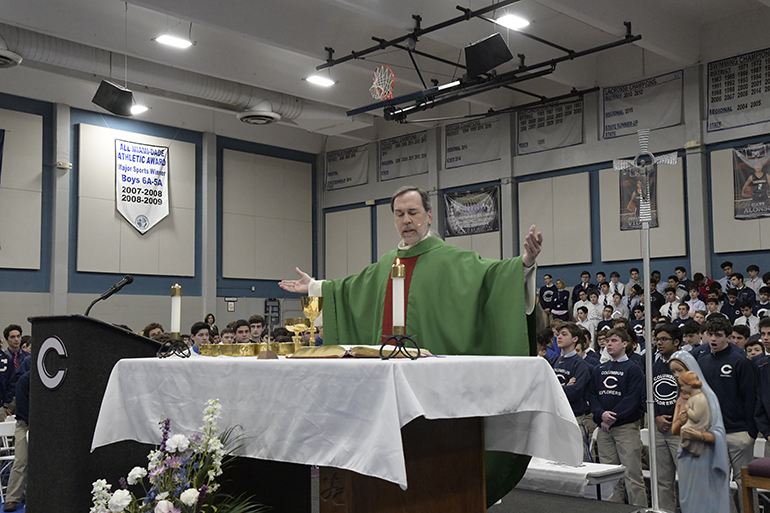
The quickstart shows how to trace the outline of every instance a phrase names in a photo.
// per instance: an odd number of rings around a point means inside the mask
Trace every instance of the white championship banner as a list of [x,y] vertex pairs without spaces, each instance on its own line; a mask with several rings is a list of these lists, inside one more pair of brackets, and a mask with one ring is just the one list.
[[455,168],[497,160],[501,158],[500,153],[501,149],[500,138],[500,117],[493,117],[480,120],[475,120],[446,125],[445,130],[445,168]]
[[428,172],[428,166],[427,153],[428,149],[427,138],[427,131],[423,131],[383,140],[380,143],[380,180],[383,181],[401,177],[411,176]]
[[517,136],[517,146],[519,155],[529,154],[552,149],[573,146],[583,142],[583,100],[522,110],[518,113]]
[[767,108],[770,104],[770,48],[730,58],[712,62],[708,64],[707,92],[708,96],[707,123],[707,131],[711,132],[761,123],[770,120],[770,112]]
[[168,173],[169,148],[126,141],[115,139],[116,155],[116,201],[117,209],[124,218],[141,233],[145,233],[169,214]]
[[325,189],[327,191],[336,190],[368,183],[369,157],[368,145],[362,145],[356,147],[328,152],[326,158],[326,166]]
[[678,125],[682,120],[683,71],[682,70],[625,85],[603,88],[603,138],[607,139],[636,133],[639,128],[658,129]]

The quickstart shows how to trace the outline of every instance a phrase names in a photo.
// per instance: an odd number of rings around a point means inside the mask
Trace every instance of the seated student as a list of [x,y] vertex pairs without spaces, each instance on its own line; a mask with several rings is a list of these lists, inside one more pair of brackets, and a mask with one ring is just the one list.
[[676,318],[672,320],[672,323],[681,328],[685,324],[691,322],[696,322],[689,316],[690,307],[685,303],[680,303],[677,307],[677,311],[678,313]]
[[633,314],[634,318],[629,323],[636,336],[639,343],[643,346],[645,345],[644,332],[645,327],[644,312],[644,308],[640,305],[633,308]]
[[235,343],[235,331],[231,328],[224,328],[221,332],[221,344],[231,344]]
[[629,289],[627,289],[627,295],[623,299],[623,304],[631,313],[635,306],[639,305],[641,301],[641,297],[643,296],[643,290],[641,286],[635,284]]
[[760,300],[754,305],[753,314],[760,318],[767,316],[770,311],[770,287],[764,286],[760,288],[758,296]]
[[[600,461],[606,464],[622,464],[627,468],[623,478],[630,505],[647,507],[647,494],[642,476],[641,459],[642,446],[640,436],[640,426],[644,413],[645,391],[644,376],[639,366],[630,361],[626,353],[631,342],[629,334],[624,328],[617,327],[609,331],[607,339],[607,350],[612,360],[600,364],[593,370],[589,391],[589,401],[594,421],[602,427],[598,434],[597,445]],[[620,480],[610,500],[614,502],[624,502],[623,485]]]
[[681,349],[682,349],[695,354],[695,349],[701,345],[701,325],[696,323],[687,323],[681,327],[682,344]]
[[[586,293],[586,297],[588,297],[588,293],[592,290],[596,290],[597,286],[591,283],[590,282],[590,273],[587,271],[583,271],[581,274],[581,282],[574,287],[572,293],[572,299],[573,305],[580,300],[579,294],[582,290]],[[576,313],[574,317],[577,317]]]
[[596,340],[594,344],[594,350],[599,354],[600,362],[601,364],[612,359],[606,349],[606,336],[607,332],[601,332],[596,334]]
[[693,275],[693,281],[699,288],[699,293],[702,298],[700,298],[706,302],[704,298],[708,298],[709,287],[715,282],[711,279],[698,272]]
[[597,290],[600,290],[601,284],[607,282],[606,278],[606,274],[602,271],[598,271],[596,274],[596,279],[597,283],[596,284]]
[[613,315],[612,313],[613,318],[621,317],[628,320],[630,316],[630,311],[623,303],[623,298],[621,294],[617,292],[615,292],[612,297]]
[[[587,390],[590,379],[590,369],[587,363],[578,354],[575,348],[582,329],[574,323],[563,322],[557,328],[557,344],[561,352],[560,356],[553,362],[552,366],[569,402],[578,423],[584,430],[584,436],[589,434],[585,421],[585,405],[587,398]],[[589,461],[587,444],[584,444],[584,461]]]
[[687,277],[687,273],[685,267],[681,266],[677,266],[675,269],[675,274],[677,278],[678,283],[678,287],[684,291],[687,295],[691,282]]
[[210,334],[210,325],[203,321],[200,321],[193,324],[190,330],[190,342],[191,348],[195,353],[200,354],[200,347],[205,344],[209,344]]
[[553,319],[565,321],[569,320],[569,312],[568,308],[570,296],[568,291],[565,288],[565,282],[561,279],[556,279],[556,285],[557,289],[553,296],[551,312]]
[[720,312],[719,300],[715,298],[709,298],[706,303],[707,307],[707,311],[706,320],[713,318],[720,317],[727,319],[727,316]]
[[657,270],[652,270],[650,278],[650,283],[655,285],[656,289],[660,294],[664,294],[665,290],[668,286],[668,282],[661,279],[661,273]]
[[765,348],[765,354],[770,355],[770,317],[767,317],[760,320],[759,328],[760,330],[760,339],[763,344]]
[[590,303],[588,300],[588,292],[581,290],[578,295],[579,300],[574,302],[573,307],[573,316],[576,321],[578,320],[578,311],[579,307],[584,306],[587,308]]
[[161,324],[156,322],[152,322],[146,326],[140,333],[142,335],[148,338],[155,339],[163,334],[164,330]]
[[630,291],[630,290],[634,285],[638,285],[642,291],[644,284],[640,277],[638,268],[633,267],[629,270],[630,276],[630,281],[626,284],[625,289],[627,295]]
[[753,361],[755,357],[759,356],[764,355],[764,346],[760,340],[754,340],[746,342],[745,351],[748,359]]
[[666,302],[659,310],[660,315],[665,315],[670,322],[678,316],[678,312],[677,308],[679,304],[678,299],[676,295],[676,290],[672,287],[668,287],[666,290]]
[[766,286],[770,287],[770,272],[767,272],[762,275],[762,280],[764,284],[764,286]]
[[746,285],[754,291],[756,296],[758,296],[760,289],[764,284],[762,280],[759,276],[760,269],[757,265],[752,264],[747,267],[746,271],[749,277],[745,282]]
[[731,324],[741,315],[740,307],[738,301],[738,291],[735,289],[729,289],[726,294],[727,298],[719,311],[725,315]]
[[708,292],[707,299],[714,298],[718,300],[719,304],[719,309],[721,309],[725,299],[725,295],[721,286],[718,282],[714,282]]
[[589,294],[589,303],[587,306],[588,314],[587,319],[593,323],[595,328],[603,316],[603,305],[597,301],[599,295],[597,291],[590,291]]
[[701,324],[705,321],[707,314],[708,313],[704,310],[696,310],[691,316],[696,323]]
[[706,310],[706,306],[705,301],[701,300],[698,288],[696,285],[692,284],[688,292],[689,298],[686,302],[690,309],[691,316],[695,311],[700,310]]
[[724,261],[720,266],[724,272],[724,276],[717,281],[720,285],[723,290],[727,290],[733,287],[730,276],[733,274],[733,264],[729,261]]
[[674,289],[678,300],[683,302],[687,296],[687,291],[679,286],[679,282],[676,275],[672,275],[668,277],[668,281],[669,287]]
[[[654,284],[650,286],[651,290],[650,294],[651,304],[649,308],[645,310],[657,314],[660,310],[666,303],[666,298],[664,293],[657,291]],[[644,299],[644,294],[640,294],[640,304]]]
[[554,361],[558,356],[560,352],[556,343],[556,332],[557,326],[559,326],[561,321],[555,320],[551,322],[550,327],[543,330],[543,335],[548,339],[546,345],[546,359],[550,362]]
[[737,301],[740,303],[747,301],[753,305],[756,301],[756,295],[754,291],[750,288],[744,284],[744,276],[740,273],[734,273],[731,277],[731,281],[734,287],[738,292],[738,296]]
[[610,291],[613,295],[616,291],[621,294],[621,298],[624,295],[625,287],[619,280],[620,276],[617,271],[612,271],[610,274]]
[[552,337],[552,333],[550,329],[546,329],[544,330],[540,330],[537,334],[537,356],[547,359],[546,357],[547,347]]
[[678,459],[679,441],[679,436],[672,433],[671,428],[678,392],[677,383],[669,367],[669,359],[680,347],[682,343],[681,331],[672,324],[662,324],[655,327],[654,333],[657,351],[660,356],[653,364],[654,403],[655,426],[657,430],[655,447],[657,458],[660,509],[673,512],[677,511],[676,486],[676,475]]
[[589,366],[591,370],[600,363],[600,359],[599,355],[590,345],[588,338],[590,334],[586,331],[581,329],[581,335],[576,346],[576,350]]
[[614,311],[613,306],[605,306],[603,310],[603,319],[598,323],[596,327],[596,331],[610,330],[613,326],[613,320],[612,315]]
[[[600,283],[599,290],[598,303],[603,306],[607,306],[612,304],[612,292],[610,291],[610,287],[609,282],[604,282]],[[590,292],[589,294],[589,300],[590,298]]]
[[759,333],[759,318],[753,314],[752,304],[748,301],[745,301],[739,304],[741,315],[732,323],[736,326],[744,326],[748,327],[750,331],[750,335],[755,335]]
[[580,306],[578,309],[578,320],[576,324],[584,329],[589,332],[590,337],[591,341],[595,339],[596,329],[593,322],[588,319],[588,309],[584,306]]
[[731,334],[728,338],[730,342],[739,348],[743,351],[745,351],[745,347],[751,335],[748,327],[743,325],[734,325]]

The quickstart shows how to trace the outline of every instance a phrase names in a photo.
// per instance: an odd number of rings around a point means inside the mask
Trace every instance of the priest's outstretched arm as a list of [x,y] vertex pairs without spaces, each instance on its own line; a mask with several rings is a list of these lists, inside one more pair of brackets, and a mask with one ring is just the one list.
[[[526,309],[527,314],[531,313],[534,309],[536,304],[536,294],[537,290],[536,283],[536,259],[542,249],[543,238],[542,233],[536,231],[536,226],[532,225],[523,243],[524,251],[522,258],[524,270]],[[279,282],[279,286],[285,290],[292,292],[306,294],[313,296],[322,296],[321,285],[324,280],[315,280],[309,275],[296,267],[296,271],[301,278],[297,280],[284,280]]]

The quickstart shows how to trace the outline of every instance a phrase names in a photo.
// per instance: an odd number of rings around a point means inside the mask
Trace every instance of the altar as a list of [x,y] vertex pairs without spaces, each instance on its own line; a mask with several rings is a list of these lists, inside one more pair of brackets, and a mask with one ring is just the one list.
[[466,356],[430,357],[417,360],[343,359],[295,359],[259,360],[255,358],[197,357],[188,358],[141,358],[120,360],[113,369],[105,392],[92,443],[92,450],[117,441],[128,440],[157,444],[161,435],[157,425],[161,414],[171,419],[171,433],[191,433],[199,429],[205,400],[218,397],[222,405],[221,427],[241,425],[247,437],[239,455],[258,459],[305,464],[345,470],[393,483],[407,491],[409,483],[401,429],[415,419],[483,419],[478,439],[486,450],[523,454],[576,465],[582,461],[581,435],[567,400],[550,366],[543,358]]

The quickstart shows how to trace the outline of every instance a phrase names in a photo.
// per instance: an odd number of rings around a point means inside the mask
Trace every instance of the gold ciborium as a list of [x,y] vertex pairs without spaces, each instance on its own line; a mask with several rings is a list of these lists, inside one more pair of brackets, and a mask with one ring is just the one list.
[[[301,297],[301,303],[303,308],[303,312],[310,322],[309,330],[311,334],[311,342],[313,339],[313,334],[315,333],[314,326],[314,322],[320,315],[323,303],[323,297],[315,297],[310,296],[306,297]],[[309,345],[314,345],[314,342]]]

